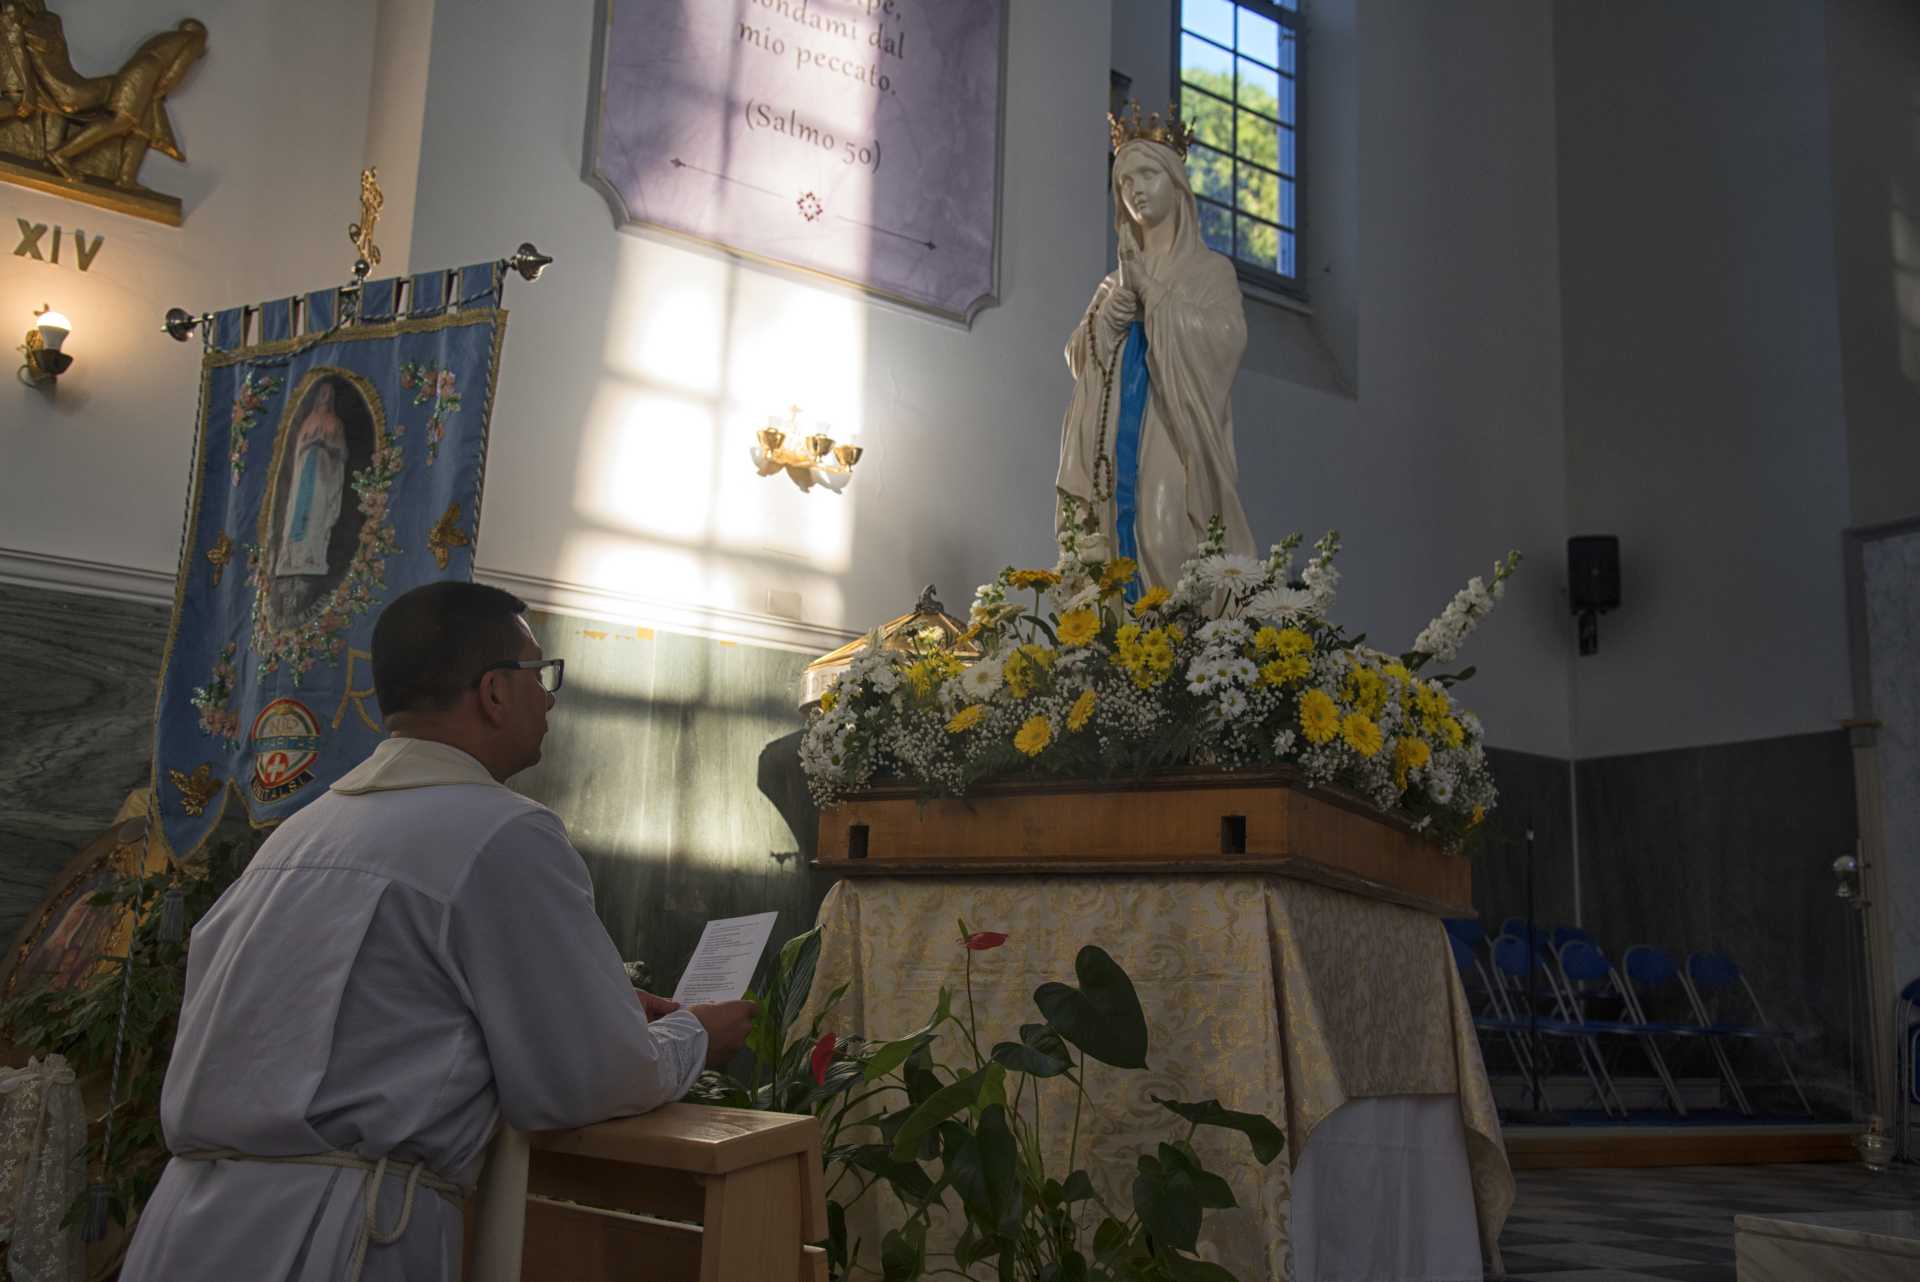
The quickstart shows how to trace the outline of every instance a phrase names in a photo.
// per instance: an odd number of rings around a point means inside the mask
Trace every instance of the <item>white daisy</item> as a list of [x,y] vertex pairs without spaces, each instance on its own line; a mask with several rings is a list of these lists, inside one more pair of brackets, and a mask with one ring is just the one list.
[[1250,639],[1251,631],[1245,623],[1236,619],[1215,619],[1201,626],[1196,633],[1197,639],[1204,645],[1244,643]]
[[1248,602],[1247,611],[1251,617],[1278,622],[1291,620],[1309,612],[1314,604],[1314,595],[1303,589],[1296,589],[1283,585],[1278,585],[1261,590]]
[[1263,563],[1249,556],[1222,553],[1206,557],[1197,564],[1196,571],[1200,579],[1209,586],[1232,591],[1242,591],[1265,579],[1265,567]]
[[978,702],[987,699],[999,688],[1003,680],[1003,659],[989,658],[978,661],[964,669],[957,679],[958,685],[971,700]]

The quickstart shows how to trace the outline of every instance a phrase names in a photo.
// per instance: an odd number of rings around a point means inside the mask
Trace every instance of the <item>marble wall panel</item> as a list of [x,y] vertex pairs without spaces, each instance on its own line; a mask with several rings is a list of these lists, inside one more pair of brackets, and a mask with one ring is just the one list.
[[1471,840],[1466,850],[1473,863],[1474,904],[1489,932],[1497,934],[1504,919],[1528,915],[1527,828],[1534,829],[1533,872],[1534,920],[1544,928],[1575,921],[1572,781],[1567,760],[1490,747],[1487,757],[1499,791],[1499,802],[1479,836]]
[[1920,531],[1909,531],[1863,542],[1863,591],[1871,714],[1880,722],[1873,749],[1879,777],[1884,871],[1889,910],[1885,915],[1891,947],[1889,966],[1895,992],[1920,976],[1920,668],[1915,662],[1920,656]]
[[[1830,732],[1579,761],[1576,769],[1580,828],[1582,921],[1616,957],[1634,942],[1662,946],[1681,963],[1689,950],[1724,950],[1742,964],[1772,1020],[1804,1034],[1793,1061],[1817,1103],[1843,1110],[1852,1106],[1849,1084],[1862,1070],[1858,1031],[1850,1048],[1849,1027],[1863,1029],[1862,951],[1857,916],[1834,895],[1833,858],[1853,849],[1857,830],[1851,750],[1845,731]],[[1779,1060],[1770,1047],[1742,1045],[1736,1066],[1744,1081],[1780,1079]],[[1783,1105],[1786,1097],[1771,1091],[1755,1106]],[[1712,1075],[1704,1060],[1678,1071]]]
[[797,761],[786,772],[777,752],[768,753],[771,786],[795,818],[792,824],[760,789],[763,751],[801,725],[794,703],[803,655],[541,613],[532,620],[548,654],[567,659],[566,682],[552,717],[542,763],[514,780],[514,786],[559,813],[593,876],[599,913],[625,958],[648,962],[662,991],[670,990],[709,918],[779,910],[776,942],[808,928],[828,883],[807,866],[812,837],[811,813],[792,794]]
[[0,584],[0,947],[12,939],[62,866],[110,823],[127,793],[147,784],[155,688],[169,615],[166,605],[116,600]]

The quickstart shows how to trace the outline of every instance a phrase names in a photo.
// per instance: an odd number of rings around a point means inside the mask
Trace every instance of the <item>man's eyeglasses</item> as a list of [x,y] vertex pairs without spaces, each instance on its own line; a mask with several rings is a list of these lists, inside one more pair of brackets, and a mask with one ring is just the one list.
[[543,689],[549,693],[557,693],[563,685],[564,660],[557,658],[538,660],[505,660],[491,664],[481,670],[472,683],[473,688],[477,688],[486,674],[497,670],[534,670]]

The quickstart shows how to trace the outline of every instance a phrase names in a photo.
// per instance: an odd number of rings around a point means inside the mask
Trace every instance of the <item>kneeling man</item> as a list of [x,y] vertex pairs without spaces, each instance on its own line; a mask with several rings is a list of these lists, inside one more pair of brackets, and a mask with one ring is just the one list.
[[193,929],[184,1006],[163,1093],[162,1122],[172,1157],[142,1217],[122,1275],[126,1282],[454,1281],[460,1276],[461,1203],[496,1127],[559,1129],[645,1111],[683,1095],[704,1065],[728,1058],[743,1044],[754,1009],[745,1001],[681,1008],[633,989],[594,907],[587,871],[554,813],[506,788],[502,781],[537,762],[563,666],[543,657],[516,597],[483,585],[442,581],[404,594],[376,622],[372,669],[390,738],[365,762],[273,832],[245,872]]

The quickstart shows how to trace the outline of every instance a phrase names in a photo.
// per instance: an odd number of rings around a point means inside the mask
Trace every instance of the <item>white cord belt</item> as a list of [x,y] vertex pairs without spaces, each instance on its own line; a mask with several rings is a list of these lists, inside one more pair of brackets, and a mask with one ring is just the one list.
[[[343,1151],[287,1156],[260,1156],[229,1149],[212,1149],[176,1153],[171,1156],[188,1161],[227,1161],[325,1166],[363,1171],[371,1177],[364,1183],[364,1215],[355,1239],[344,1282],[359,1282],[369,1247],[393,1244],[403,1236],[409,1224],[417,1189],[423,1186],[458,1203],[471,1194],[471,1189],[435,1174],[422,1163],[399,1161],[384,1156],[376,1160]],[[404,1173],[406,1182],[401,1213],[391,1229],[382,1230],[377,1223],[379,1193],[387,1176]]]

